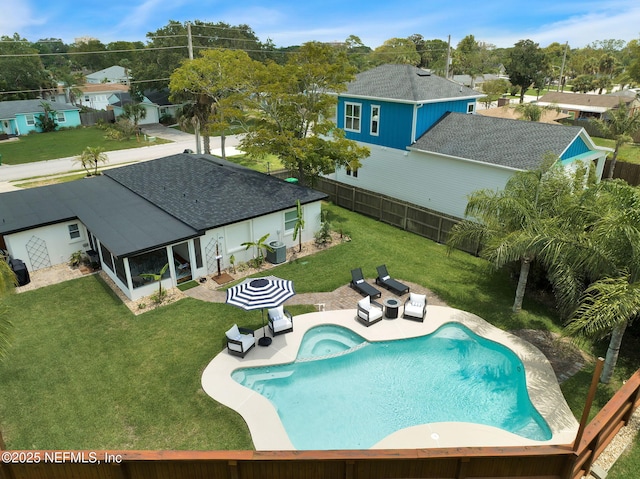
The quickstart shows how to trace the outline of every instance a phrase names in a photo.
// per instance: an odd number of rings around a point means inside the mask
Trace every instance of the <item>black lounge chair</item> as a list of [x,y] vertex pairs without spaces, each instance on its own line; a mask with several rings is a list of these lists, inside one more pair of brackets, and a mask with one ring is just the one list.
[[406,285],[390,277],[385,264],[377,267],[378,276],[375,281],[379,285],[384,287],[399,296],[401,296],[409,292],[410,288]]
[[381,297],[381,292],[377,289],[365,281],[363,275],[361,268],[355,268],[351,272],[352,279],[350,283],[350,287],[357,291],[361,294],[365,296],[369,296],[372,298],[377,298]]

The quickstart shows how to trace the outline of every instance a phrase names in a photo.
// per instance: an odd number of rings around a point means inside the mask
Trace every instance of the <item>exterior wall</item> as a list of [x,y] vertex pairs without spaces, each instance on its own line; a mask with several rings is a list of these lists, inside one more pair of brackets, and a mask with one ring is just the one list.
[[[37,116],[43,114],[43,112],[36,112],[32,113],[34,118],[34,125],[27,124],[27,114],[22,114],[16,115],[15,125],[16,123],[16,134],[21,135],[27,134],[32,131],[41,132],[42,130],[36,126],[37,124]],[[65,118],[63,122],[58,121],[58,128],[64,128],[75,127],[81,125],[80,115],[78,110],[61,110],[64,114]]]
[[[75,220],[37,228],[4,236],[7,249],[12,258],[22,259],[29,271],[41,269],[45,260],[38,261],[35,254],[35,248],[28,249],[27,245],[30,240],[39,239],[38,243],[42,246],[41,250],[47,250],[42,255],[46,257],[51,266],[68,262],[70,255],[78,250],[88,250],[86,230],[80,221]],[[68,226],[73,224],[78,224],[80,236],[71,240]]]
[[416,120],[416,135],[412,142],[421,136],[436,123],[441,119],[444,114],[448,112],[467,113],[469,103],[473,104],[475,110],[476,100],[463,99],[465,100],[456,100],[433,103],[427,103],[420,106],[417,111]]
[[[139,125],[148,124],[152,124],[159,123],[159,114],[158,109],[155,105],[146,103],[141,103],[145,106],[146,112],[146,117],[142,119],[138,122]],[[116,106],[112,106],[114,113],[116,118],[123,114],[124,111],[122,107]]]
[[[361,132],[345,131],[347,138],[353,140],[373,145],[382,145],[390,148],[403,149],[411,144],[432,126],[447,112],[467,113],[469,103],[473,104],[475,109],[476,99],[457,100],[420,104],[405,103],[345,97],[340,96],[338,102],[336,123],[339,128],[344,129],[345,123],[345,103],[353,103],[361,105]],[[370,131],[372,106],[378,106],[380,110],[379,119],[379,135],[371,135]]]
[[[345,102],[353,103],[361,105],[362,111],[360,132],[345,131],[346,138],[370,144],[390,146],[396,148],[404,148],[411,143],[412,122],[414,105],[405,103],[389,102],[378,100],[369,100],[340,97],[338,102],[337,115],[337,124],[338,128],[344,129],[344,122]],[[371,105],[376,105],[380,107],[379,134],[375,136],[370,134],[371,116]]]
[[591,151],[584,141],[581,137],[577,137],[565,151],[560,158],[561,160],[565,160]]
[[359,169],[357,178],[347,176],[344,169],[338,169],[331,177],[336,180],[420,205],[435,211],[463,219],[467,201],[467,195],[479,189],[499,189],[504,187],[508,179],[513,175],[514,171],[485,164],[437,156],[419,152],[397,150],[381,147],[371,147],[371,156],[363,162],[363,166]]

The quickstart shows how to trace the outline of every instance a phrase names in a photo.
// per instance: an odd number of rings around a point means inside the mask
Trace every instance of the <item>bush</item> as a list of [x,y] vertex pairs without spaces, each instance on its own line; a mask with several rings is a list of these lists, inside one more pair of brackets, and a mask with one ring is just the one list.
[[133,136],[135,135],[136,129],[135,125],[129,120],[125,118],[120,117],[116,123],[112,126],[105,129],[105,138],[110,139],[121,141],[129,140]]

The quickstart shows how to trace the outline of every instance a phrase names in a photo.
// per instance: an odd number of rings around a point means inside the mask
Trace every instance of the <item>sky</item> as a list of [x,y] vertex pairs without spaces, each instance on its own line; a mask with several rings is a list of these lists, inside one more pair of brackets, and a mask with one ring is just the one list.
[[323,0],[273,0],[266,2],[251,0],[109,0],[105,2],[88,0],[19,0],[6,5],[0,17],[0,36],[17,34],[33,42],[45,38],[59,38],[68,45],[81,37],[93,37],[105,44],[114,41],[147,41],[146,34],[166,26],[170,20],[187,21],[223,22],[233,25],[247,24],[262,42],[271,39],[277,47],[296,45],[309,41],[343,41],[352,35],[358,36],[365,45],[375,48],[390,38],[421,34],[426,40],[437,39],[447,41],[450,35],[453,48],[466,35],[474,35],[476,40],[502,47],[511,47],[519,40],[530,39],[544,47],[554,42],[569,43],[570,48],[582,48],[597,40],[618,39],[627,41],[640,38],[640,0],[540,0],[531,2],[496,0],[367,0]]

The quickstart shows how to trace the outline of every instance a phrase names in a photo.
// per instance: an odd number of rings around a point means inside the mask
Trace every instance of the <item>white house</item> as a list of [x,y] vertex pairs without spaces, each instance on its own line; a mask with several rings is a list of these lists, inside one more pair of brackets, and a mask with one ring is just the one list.
[[129,298],[134,300],[152,294],[157,287],[141,276],[146,273],[157,274],[165,264],[170,265],[162,284],[168,287],[217,272],[218,265],[228,268],[232,254],[238,264],[252,259],[256,252],[245,248],[242,243],[255,241],[268,233],[267,244],[275,240],[280,248],[296,246],[292,236],[297,217],[296,203],[301,202],[305,224],[301,241],[311,241],[320,226],[321,201],[327,196],[311,189],[275,178],[211,156],[190,154],[180,154],[108,170],[103,175],[72,182],[4,193],[0,194],[0,248],[7,250],[12,258],[21,259],[30,271],[68,262],[72,253],[79,251],[88,252]]

